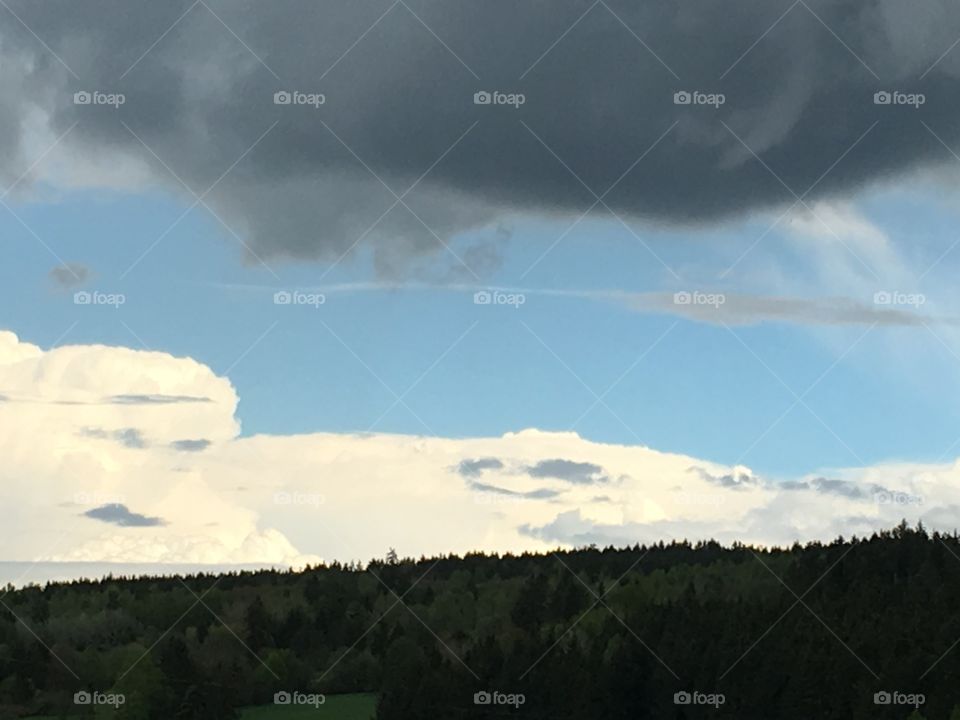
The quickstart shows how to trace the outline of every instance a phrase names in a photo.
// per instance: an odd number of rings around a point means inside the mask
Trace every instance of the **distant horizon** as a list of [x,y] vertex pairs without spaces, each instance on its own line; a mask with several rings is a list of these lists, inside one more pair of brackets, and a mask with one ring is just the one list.
[[[363,559],[330,558],[315,564],[300,567],[278,564],[255,563],[235,564],[211,563],[144,563],[85,561],[14,561],[0,560],[0,589],[11,585],[16,589],[51,584],[67,584],[78,581],[98,582],[193,576],[267,572],[273,571],[298,573],[336,566],[348,568],[358,566],[363,573],[370,564],[389,562],[387,556],[390,549],[380,556]],[[905,525],[905,520],[893,526],[875,531],[867,536],[852,535],[785,545],[746,544],[737,542],[721,543],[711,539],[696,539],[676,538],[648,543],[628,543],[620,545],[559,547],[549,550],[514,552],[495,552],[469,551],[465,553],[451,553],[439,552],[432,555],[416,557],[398,553],[398,561],[418,563],[441,559],[465,559],[471,556],[498,557],[546,557],[562,552],[614,551],[627,552],[637,547],[654,548],[662,542],[666,548],[675,545],[695,547],[714,544],[725,552],[740,548],[773,554],[789,552],[798,544],[802,547],[829,546],[840,543],[865,542],[872,536],[887,536],[906,527],[909,532],[927,531],[929,537],[960,537],[960,526],[949,532],[933,531],[917,526]],[[10,571],[24,567],[26,571],[11,577]],[[83,574],[96,568],[97,575]]]
[[[80,580],[102,581],[108,575],[135,577],[139,578],[152,576],[191,575],[203,572],[223,573],[270,569],[269,565],[246,564],[234,565],[221,564],[133,563],[90,561],[45,561],[37,562],[0,560],[0,587],[5,587],[10,583],[17,589],[32,584],[42,585]],[[101,574],[93,576],[82,574],[95,568],[102,569],[95,571]],[[13,572],[23,568],[23,572]],[[120,568],[129,572],[119,572]]]

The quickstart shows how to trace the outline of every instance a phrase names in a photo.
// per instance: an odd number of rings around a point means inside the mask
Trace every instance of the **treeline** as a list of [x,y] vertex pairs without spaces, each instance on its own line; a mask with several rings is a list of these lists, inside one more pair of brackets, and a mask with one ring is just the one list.
[[298,572],[264,572],[165,578],[113,578],[8,590],[0,600],[0,717],[104,715],[104,707],[75,705],[76,692],[123,694],[123,705],[108,708],[110,718],[234,718],[239,707],[272,703],[275,692],[325,693],[376,692],[378,720],[517,717],[557,720],[723,718],[960,720],[960,539],[903,526],[871,537],[766,550],[737,545],[677,543],[535,554],[400,560],[393,554],[365,566],[333,564]]

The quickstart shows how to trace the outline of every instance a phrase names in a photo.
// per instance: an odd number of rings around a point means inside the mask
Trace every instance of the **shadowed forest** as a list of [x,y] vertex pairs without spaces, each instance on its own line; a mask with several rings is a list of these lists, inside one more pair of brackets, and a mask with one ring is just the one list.
[[[870,537],[763,550],[740,545],[672,543],[621,549],[592,547],[541,555],[444,557],[404,561],[393,552],[366,565],[331,564],[296,573],[271,571],[178,578],[118,578],[6,590],[0,611],[0,717],[233,718],[252,706],[273,706],[276,693],[375,695],[377,719],[510,717],[565,719],[798,718],[956,720],[960,717],[960,539],[902,526]],[[75,692],[122,693],[126,700],[118,707],[76,705]]]

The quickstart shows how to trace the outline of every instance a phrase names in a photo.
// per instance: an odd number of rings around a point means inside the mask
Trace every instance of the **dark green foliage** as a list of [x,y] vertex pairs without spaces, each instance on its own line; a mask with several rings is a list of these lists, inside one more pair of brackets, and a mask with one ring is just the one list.
[[[116,718],[230,719],[242,706],[269,704],[277,691],[312,693],[377,692],[379,720],[516,717],[557,720],[672,720],[711,717],[744,720],[906,720],[958,720],[960,709],[960,629],[960,540],[904,526],[872,537],[769,550],[706,543],[560,551],[546,555],[445,557],[415,561],[391,556],[366,566],[333,564],[296,573],[271,571],[181,578],[112,578],[10,590],[0,606],[0,717],[78,715],[71,697],[80,689],[125,693],[128,701]],[[674,694],[685,691],[724,695],[720,707],[674,704]],[[874,704],[874,694],[883,691],[925,695],[923,706]],[[473,703],[483,691],[524,698],[519,706]]]

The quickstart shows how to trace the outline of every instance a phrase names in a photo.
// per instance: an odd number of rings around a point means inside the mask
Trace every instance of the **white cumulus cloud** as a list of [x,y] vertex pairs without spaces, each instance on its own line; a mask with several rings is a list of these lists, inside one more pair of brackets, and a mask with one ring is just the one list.
[[[903,518],[952,531],[960,501],[958,465],[887,465],[839,470],[799,479],[762,478],[751,470],[645,447],[597,443],[573,433],[529,429],[496,437],[461,439],[400,435],[331,433],[241,436],[236,413],[238,395],[228,380],[192,359],[119,347],[80,345],[45,350],[0,331],[0,508],[6,559],[166,563],[262,563],[299,566],[324,559],[367,560],[395,547],[405,556],[451,552],[544,550],[563,545],[649,542],[682,538],[781,544],[889,528]],[[184,440],[195,450],[182,452]]]

